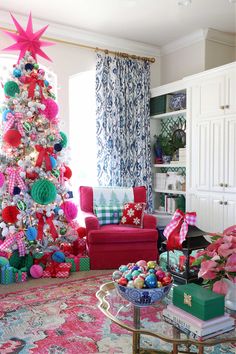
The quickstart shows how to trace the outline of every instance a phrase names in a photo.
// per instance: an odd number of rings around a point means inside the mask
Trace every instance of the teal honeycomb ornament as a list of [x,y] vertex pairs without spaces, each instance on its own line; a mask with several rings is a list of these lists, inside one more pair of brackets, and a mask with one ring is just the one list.
[[20,93],[20,91],[19,87],[17,83],[13,81],[9,81],[5,83],[4,88],[4,92],[6,96],[15,97],[15,95]]
[[68,141],[67,137],[65,133],[61,131],[60,133],[62,141],[61,139],[60,143],[63,147],[64,149],[67,145]]
[[55,201],[57,193],[57,191],[55,185],[50,181],[46,179],[40,179],[33,183],[31,191],[31,196],[34,201],[39,204],[46,205],[51,203]]

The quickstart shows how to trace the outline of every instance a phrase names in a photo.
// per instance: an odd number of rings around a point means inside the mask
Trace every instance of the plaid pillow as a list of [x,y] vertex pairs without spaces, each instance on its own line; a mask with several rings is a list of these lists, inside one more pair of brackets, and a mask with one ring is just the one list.
[[118,224],[120,221],[122,215],[123,207],[124,206],[101,206],[97,207],[97,205],[94,209],[94,212],[98,219],[100,225],[113,224]]
[[120,223],[120,224],[124,226],[137,227],[142,228],[143,226],[143,220],[144,212],[146,205],[145,203],[126,203],[124,206],[124,208]]

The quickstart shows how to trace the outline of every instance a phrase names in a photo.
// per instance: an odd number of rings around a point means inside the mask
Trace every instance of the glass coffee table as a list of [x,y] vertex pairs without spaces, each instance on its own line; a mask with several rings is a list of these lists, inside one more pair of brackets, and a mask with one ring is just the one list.
[[[197,347],[199,354],[204,354],[204,347],[205,347],[223,343],[236,343],[236,329],[232,330],[231,331],[203,341],[200,341],[192,338],[171,324],[167,323],[163,318],[162,312],[170,300],[168,296],[162,301],[153,306],[149,306],[140,308],[133,305],[121,297],[117,291],[114,282],[109,282],[102,285],[96,295],[99,300],[98,307],[108,318],[119,326],[131,332],[132,332],[133,343],[132,354],[153,353],[169,353],[173,354],[184,353],[192,353],[189,346],[193,345]],[[146,335],[158,338],[168,343],[172,343],[172,351],[154,350],[145,349],[140,347],[140,335]],[[187,348],[184,352],[181,348],[181,352],[178,347],[182,344]]]

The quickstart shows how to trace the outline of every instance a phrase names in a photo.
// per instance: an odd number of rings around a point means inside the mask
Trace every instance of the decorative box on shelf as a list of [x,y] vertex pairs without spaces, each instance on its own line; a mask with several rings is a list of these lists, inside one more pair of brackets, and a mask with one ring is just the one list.
[[209,242],[205,238],[206,233],[195,226],[188,225],[188,232],[185,240],[182,245],[182,251],[185,258],[185,262],[181,266],[177,266],[173,267],[171,264],[169,251],[167,251],[167,268],[170,272],[174,278],[177,283],[185,284],[191,282],[200,283],[202,280],[198,278],[198,274],[199,268],[197,267],[191,267],[192,257],[191,259],[191,254],[193,250],[198,250],[203,249],[208,246]]
[[192,284],[181,285],[174,287],[173,292],[173,304],[178,307],[200,319],[205,321],[220,316],[224,315],[224,296],[213,292],[211,290],[204,288],[199,285],[191,283]]

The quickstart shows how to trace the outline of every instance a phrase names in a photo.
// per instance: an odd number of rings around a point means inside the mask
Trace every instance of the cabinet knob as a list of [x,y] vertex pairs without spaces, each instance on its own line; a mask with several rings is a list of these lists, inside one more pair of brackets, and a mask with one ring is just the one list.
[[222,183],[218,184],[222,187],[225,185]]
[[223,203],[223,201],[219,201],[219,204],[222,205]]
[[229,203],[226,201],[225,200],[224,205],[227,205]]
[[229,105],[225,105],[225,108],[228,109],[231,107]]
[[226,184],[224,184],[225,187],[229,187],[228,186],[227,182]]
[[224,109],[225,107],[226,106],[222,105],[221,104],[220,109]]

